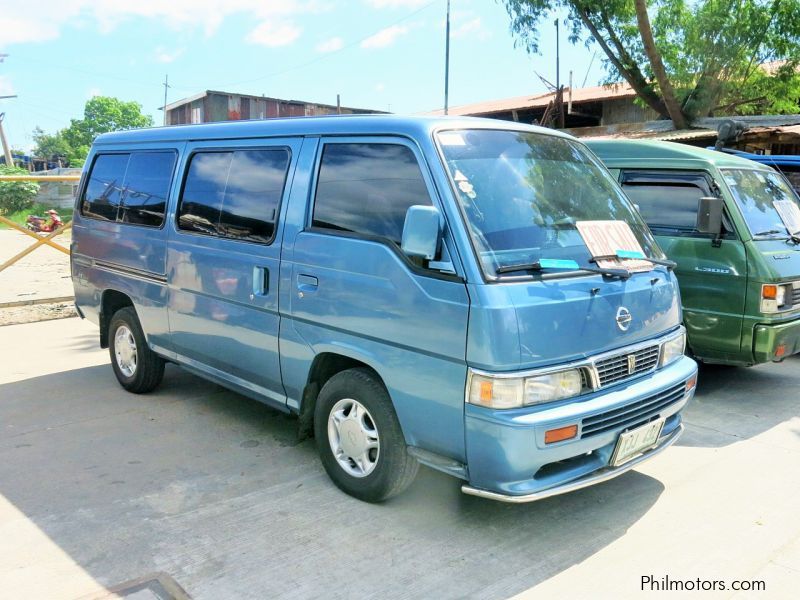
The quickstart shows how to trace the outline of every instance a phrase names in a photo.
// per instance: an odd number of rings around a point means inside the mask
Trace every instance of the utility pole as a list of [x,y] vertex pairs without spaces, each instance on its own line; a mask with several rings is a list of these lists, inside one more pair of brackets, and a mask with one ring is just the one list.
[[560,90],[560,66],[559,29],[559,20],[556,18],[554,22],[556,30],[556,91]]
[[450,0],[447,0],[446,19],[446,37],[445,60],[445,70],[444,93],[444,114],[448,115],[449,75],[449,63],[450,41]]
[[[0,143],[2,146],[6,165],[12,167],[14,166],[13,158],[10,151],[2,124],[5,117],[5,113],[0,113]],[[8,54],[0,53],[0,63],[3,63]],[[0,99],[5,99],[16,98],[16,95],[8,95],[4,96],[0,96]]]
[[167,124],[167,93],[169,88],[168,79],[168,75],[169,74],[165,75],[165,80],[163,84],[164,88],[164,98],[163,113],[164,111],[163,120],[163,125],[166,126]]
[[13,158],[10,151],[5,135],[2,124],[5,117],[5,113],[0,113],[0,143],[2,144],[5,158],[5,162],[6,166],[14,166]]

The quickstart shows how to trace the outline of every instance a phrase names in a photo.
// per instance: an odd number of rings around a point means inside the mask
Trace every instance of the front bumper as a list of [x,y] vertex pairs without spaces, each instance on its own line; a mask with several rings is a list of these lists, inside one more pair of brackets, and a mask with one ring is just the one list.
[[771,325],[759,324],[754,326],[753,343],[753,353],[755,362],[761,363],[779,360],[800,352],[800,319],[796,319],[785,323]]
[[[680,413],[694,394],[694,388],[685,392],[686,382],[697,374],[697,366],[691,359],[683,357],[667,367],[634,381],[597,392],[585,398],[551,407],[532,407],[516,410],[493,410],[466,404],[467,464],[469,482],[461,489],[466,493],[509,502],[528,502],[574,490],[618,476],[655,455],[676,441],[683,429]],[[658,417],[664,418],[665,422],[657,447],[617,467],[608,467],[620,433]],[[573,439],[551,444],[544,444],[544,431],[578,424],[578,435]],[[609,424],[598,428],[597,422]]]

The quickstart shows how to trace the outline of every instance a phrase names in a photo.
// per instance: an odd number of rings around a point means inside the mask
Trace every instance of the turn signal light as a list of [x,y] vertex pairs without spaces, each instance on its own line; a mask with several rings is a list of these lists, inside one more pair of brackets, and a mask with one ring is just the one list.
[[685,388],[686,393],[690,392],[696,385],[697,381],[697,376],[698,375],[694,374],[686,381]]
[[775,355],[775,357],[780,358],[784,356],[786,352],[786,347],[783,343],[776,348]]
[[778,289],[778,285],[762,285],[762,299],[769,299],[773,300],[777,299]]
[[549,444],[571,439],[577,436],[577,432],[578,428],[576,424],[569,426],[546,431],[544,438],[545,444]]

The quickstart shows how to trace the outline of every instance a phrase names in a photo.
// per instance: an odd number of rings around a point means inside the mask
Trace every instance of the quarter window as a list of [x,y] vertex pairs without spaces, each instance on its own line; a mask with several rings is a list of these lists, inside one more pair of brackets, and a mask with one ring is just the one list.
[[122,222],[158,227],[162,225],[166,208],[166,203],[177,155],[173,152],[141,152],[131,154],[128,164],[123,190],[123,195],[118,214],[118,220]]
[[408,147],[398,144],[368,143],[336,144],[326,144],[322,156],[313,213],[312,226],[385,238],[400,244],[407,209],[413,205],[432,205],[419,165],[413,153]]
[[130,154],[100,154],[95,159],[83,197],[81,205],[81,214],[91,218],[110,221],[116,221],[129,158]]
[[284,187],[290,159],[288,149],[273,149],[241,150],[197,153],[192,157],[183,191],[178,218],[179,228],[187,231],[255,242],[269,243],[274,235],[277,213]]
[[176,160],[176,152],[141,152],[117,154],[101,154],[95,159],[81,204],[81,214],[91,218],[156,227],[160,227],[163,222],[173,172]]

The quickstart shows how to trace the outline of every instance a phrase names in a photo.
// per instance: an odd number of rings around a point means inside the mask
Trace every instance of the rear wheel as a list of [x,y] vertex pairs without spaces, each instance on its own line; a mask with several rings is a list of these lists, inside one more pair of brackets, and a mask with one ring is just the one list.
[[368,502],[380,502],[405,490],[415,477],[418,469],[418,461],[408,454],[406,444],[390,398],[383,385],[370,370],[359,368],[341,372],[330,379],[321,390],[316,404],[314,424],[318,450],[324,467],[335,484],[346,493]]
[[143,393],[150,392],[158,386],[163,377],[165,365],[164,360],[149,349],[135,310],[131,307],[125,307],[114,313],[109,324],[109,351],[114,372],[120,384],[127,390],[133,393]]

